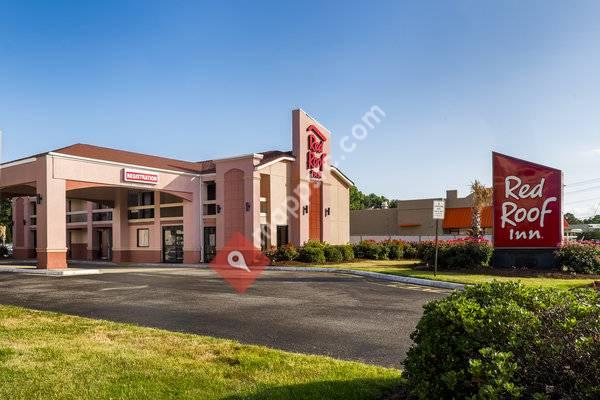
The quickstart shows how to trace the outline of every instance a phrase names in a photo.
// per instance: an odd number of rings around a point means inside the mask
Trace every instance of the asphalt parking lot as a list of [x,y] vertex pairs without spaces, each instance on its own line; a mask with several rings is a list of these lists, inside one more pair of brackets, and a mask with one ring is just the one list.
[[411,344],[410,335],[422,314],[422,306],[429,301],[443,297],[450,292],[445,290],[380,281],[340,274],[266,271],[244,295],[238,294],[211,270],[177,268],[172,270],[145,271],[68,277],[55,277],[5,273],[0,274],[0,303],[61,312],[81,316],[133,323],[146,326],[232,339],[296,352],[329,355],[338,358],[356,360],[379,365],[399,367]]

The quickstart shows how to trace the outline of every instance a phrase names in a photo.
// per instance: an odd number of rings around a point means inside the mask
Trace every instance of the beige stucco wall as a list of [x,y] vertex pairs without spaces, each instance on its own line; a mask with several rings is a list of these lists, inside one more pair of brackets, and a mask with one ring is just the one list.
[[290,217],[286,203],[289,195],[291,197],[291,178],[292,164],[288,161],[281,161],[259,170],[261,174],[269,175],[269,194],[270,194],[268,214],[266,218],[270,231],[270,246],[276,246],[276,230],[278,225],[287,225],[289,230]]
[[[432,217],[433,209],[433,201],[439,199],[430,198],[426,199],[420,199],[399,201],[396,209],[385,209],[351,210],[350,215],[350,231],[352,236],[429,236],[435,234],[435,222]],[[446,203],[446,208],[463,208],[472,206],[472,196],[459,198],[456,190],[448,190],[444,199]],[[439,222],[439,233],[443,233],[443,221]],[[413,225],[417,226],[402,226],[400,225]]]
[[334,177],[331,181],[329,202],[331,209],[331,215],[324,218],[324,223],[330,227],[327,231],[328,236],[323,239],[332,244],[345,244],[349,242],[350,230],[349,190],[348,186],[339,179]]

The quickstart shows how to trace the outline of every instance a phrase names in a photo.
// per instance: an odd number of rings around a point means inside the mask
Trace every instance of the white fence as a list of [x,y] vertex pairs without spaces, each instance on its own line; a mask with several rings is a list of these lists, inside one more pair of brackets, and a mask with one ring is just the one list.
[[[416,236],[396,236],[382,235],[378,236],[368,235],[350,235],[350,243],[357,243],[363,240],[373,240],[377,241],[392,240],[400,240],[408,242],[413,242],[430,241],[435,240],[435,236],[424,235]],[[464,238],[467,237],[464,235],[439,235],[439,240],[448,240]],[[485,235],[484,238],[490,241],[492,240],[492,235]]]

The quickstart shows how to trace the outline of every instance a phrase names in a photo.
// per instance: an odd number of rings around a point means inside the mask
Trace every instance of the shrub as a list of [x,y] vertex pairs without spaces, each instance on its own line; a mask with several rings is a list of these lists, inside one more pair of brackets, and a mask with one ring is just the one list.
[[289,261],[297,260],[299,253],[296,247],[292,244],[288,244],[277,248],[273,247],[269,250],[264,253],[272,262]]
[[387,257],[391,260],[398,260],[403,258],[404,254],[404,246],[403,242],[395,240],[389,240],[382,243],[386,249]]
[[324,264],[326,261],[324,253],[324,248],[313,246],[303,246],[299,251],[299,260],[308,263]]
[[334,246],[339,249],[342,255],[343,261],[353,261],[355,257],[353,246],[349,244],[344,244],[346,245],[340,245]]
[[364,240],[354,246],[355,255],[359,258],[364,258],[376,260],[380,260],[387,259],[388,255],[386,246],[373,240]]
[[[490,266],[490,262],[493,254],[493,248],[487,240],[473,239],[458,239],[460,240],[442,241],[439,242],[438,255],[438,263],[439,267],[452,269],[463,268],[471,268],[486,267]],[[433,265],[435,256],[435,242],[424,242],[419,244],[420,258],[429,265]]]
[[413,396],[421,399],[450,398],[493,399],[498,398],[591,399],[600,397],[600,339],[600,293],[591,289],[581,289],[574,291],[538,288],[527,288],[520,283],[493,283],[468,288],[462,292],[456,292],[444,299],[427,304],[422,318],[411,336],[415,344],[409,351],[404,365],[409,390]]
[[325,242],[324,242],[313,240],[311,239],[304,243],[305,244],[301,247],[308,248],[306,247],[323,249],[328,246],[330,246]]
[[339,262],[343,261],[343,255],[339,248],[335,246],[327,246],[323,249],[324,253],[325,259],[328,262]]
[[586,273],[590,274],[595,273],[600,273],[600,246],[592,243],[580,242],[581,243],[573,242],[564,245],[554,253],[559,264],[563,270],[581,273]]
[[407,259],[417,259],[418,257],[418,253],[417,248],[414,244],[410,243],[405,243],[404,248],[404,258]]

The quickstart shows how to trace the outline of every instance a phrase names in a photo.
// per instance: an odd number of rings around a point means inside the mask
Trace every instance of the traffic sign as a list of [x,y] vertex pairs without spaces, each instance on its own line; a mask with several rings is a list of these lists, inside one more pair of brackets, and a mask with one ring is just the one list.
[[434,200],[433,203],[433,219],[439,220],[443,220],[445,215],[445,201],[443,200]]

